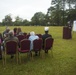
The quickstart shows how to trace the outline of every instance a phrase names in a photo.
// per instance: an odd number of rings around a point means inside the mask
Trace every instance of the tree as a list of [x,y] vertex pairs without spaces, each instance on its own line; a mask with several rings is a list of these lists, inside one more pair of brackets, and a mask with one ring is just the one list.
[[36,12],[32,18],[31,19],[31,24],[33,25],[37,25],[35,26],[39,25],[42,25],[43,23],[43,19],[44,21],[45,14],[44,14],[41,12]]
[[[76,18],[74,17],[75,14],[76,13],[75,8],[76,7],[76,0],[52,0],[50,8],[48,10],[47,13],[48,13],[52,16],[50,16],[50,20],[53,25],[66,25],[66,24],[68,21],[73,21]],[[75,13],[73,11],[75,11]],[[74,10],[73,10],[74,9]]]
[[18,26],[22,25],[23,19],[18,16],[16,16],[14,23],[14,25]]
[[70,8],[65,11],[69,11],[67,13],[67,21],[70,21],[71,23],[72,24],[74,20],[76,20],[75,16],[76,18],[75,14],[76,16],[75,12],[76,14],[76,0],[66,0],[66,1],[68,5],[68,8]]
[[22,25],[26,26],[30,25],[30,22],[29,21],[25,19],[24,21],[23,19]]
[[47,14],[48,13],[51,15],[50,18],[53,25],[61,25],[61,23],[59,23],[63,20],[61,20],[62,16],[61,12],[62,13],[63,6],[62,8],[62,0],[52,0],[51,5],[50,9],[49,7]]
[[11,27],[12,23],[12,19],[10,13],[8,16],[7,14],[3,20],[2,19],[2,24],[4,25],[8,25],[6,26],[10,25]]

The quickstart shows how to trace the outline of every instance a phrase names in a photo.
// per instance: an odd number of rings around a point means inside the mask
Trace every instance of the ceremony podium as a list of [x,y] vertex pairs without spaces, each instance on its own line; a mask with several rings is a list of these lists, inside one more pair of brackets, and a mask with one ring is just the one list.
[[66,26],[64,26],[63,29],[63,39],[71,39],[72,38],[71,29],[70,27]]

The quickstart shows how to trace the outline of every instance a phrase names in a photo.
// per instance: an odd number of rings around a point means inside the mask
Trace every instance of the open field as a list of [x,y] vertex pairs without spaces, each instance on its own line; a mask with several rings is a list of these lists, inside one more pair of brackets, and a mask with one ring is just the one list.
[[[8,56],[6,66],[7,67],[3,67],[2,62],[2,60],[0,60],[0,75],[76,75],[76,32],[72,32],[72,39],[68,39],[68,40],[62,38],[63,36],[63,27],[58,27],[60,26],[56,27],[50,26],[49,34],[51,34],[54,39],[53,51],[53,55],[54,57],[51,56],[51,52],[50,49],[48,54],[43,53],[45,52],[43,51],[40,53],[43,54],[44,58],[43,58],[40,56],[35,57],[34,55],[34,59],[33,61],[27,58],[28,57],[23,54],[22,59],[22,63],[20,64],[16,64],[16,63],[15,59],[10,59],[10,56]],[[21,26],[23,32],[25,32],[29,33],[31,31],[36,31],[34,32],[39,33],[43,34],[44,32],[44,27],[42,26],[43,27],[39,26]],[[6,27],[0,27],[0,32],[2,33],[5,28]],[[10,29],[12,29],[15,27],[10,27]]]

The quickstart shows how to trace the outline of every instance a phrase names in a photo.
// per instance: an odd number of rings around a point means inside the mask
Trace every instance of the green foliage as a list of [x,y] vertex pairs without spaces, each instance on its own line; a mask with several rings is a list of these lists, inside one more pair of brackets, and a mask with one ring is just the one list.
[[[52,0],[50,8],[48,8],[48,12],[47,13],[49,13],[51,15],[50,17],[51,19],[50,20],[51,20],[51,25],[57,25],[58,26],[58,25],[61,26],[61,25],[66,25],[68,21],[71,21],[73,23],[74,20],[76,20],[76,18],[75,18],[76,16],[75,16],[76,15],[76,11],[75,10],[76,10],[76,0]],[[68,12],[67,11],[68,10]],[[75,13],[74,12],[75,12]]]
[[23,19],[22,25],[25,26],[31,25],[29,21],[25,19],[24,21]]
[[18,15],[15,19],[14,25],[20,26],[21,24],[22,26],[22,17],[21,19]]
[[[76,75],[76,32],[72,32],[72,39],[68,39],[68,40],[62,38],[63,36],[63,27],[55,26],[56,27],[50,26],[49,30],[49,34],[51,34],[53,36],[54,40],[53,50],[53,54],[54,58],[53,56],[52,58],[51,51],[50,49],[48,54],[43,53],[45,52],[43,51],[41,51],[41,55],[43,55],[43,59],[41,56],[36,56],[38,57],[33,56],[34,58],[34,60],[31,60],[27,58],[27,54],[22,54],[22,63],[17,65],[15,59],[14,57],[14,59],[10,59],[10,56],[7,56],[7,61],[6,66],[3,66],[2,64],[2,60],[0,60],[0,75]],[[19,26],[21,27],[23,32],[27,32],[27,33],[31,31],[36,31],[34,32],[44,34],[44,26]],[[4,27],[0,27],[0,32],[3,32],[5,28]],[[12,29],[15,28],[11,26],[10,28]],[[33,53],[34,55],[34,52]]]
[[2,19],[2,24],[5,25],[11,26],[12,24],[12,19],[10,13],[8,16],[7,14],[3,20]]
[[24,20],[18,16],[16,17],[14,22],[12,22],[12,20],[11,15],[6,15],[5,17],[0,24],[0,26],[3,25],[3,26],[8,25],[13,26],[11,25],[16,26],[31,26],[29,25],[34,26],[34,25],[39,26],[47,26],[45,25],[52,26],[62,26],[66,25],[68,21],[71,21],[71,25],[75,19],[76,21],[76,0],[52,0],[51,3],[50,7],[48,7],[47,12],[45,15],[43,12],[37,12],[33,15],[35,16],[32,16],[31,21],[29,21],[26,19]]
[[44,22],[45,14],[44,14],[41,12],[36,12],[32,18],[31,19],[32,24],[37,26],[38,25],[44,25]]

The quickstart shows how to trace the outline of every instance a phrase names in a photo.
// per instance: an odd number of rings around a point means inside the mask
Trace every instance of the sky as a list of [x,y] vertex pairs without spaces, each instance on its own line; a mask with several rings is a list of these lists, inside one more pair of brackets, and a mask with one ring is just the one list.
[[26,19],[30,21],[32,17],[33,17],[36,12],[41,12],[45,14],[47,13],[47,9],[51,6],[51,0],[0,0],[0,20],[1,22],[3,18],[4,19],[6,15],[9,15],[10,14],[13,20],[14,20],[16,16],[18,16],[23,19]]

